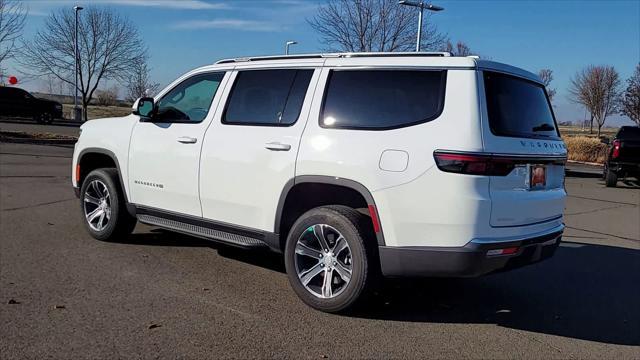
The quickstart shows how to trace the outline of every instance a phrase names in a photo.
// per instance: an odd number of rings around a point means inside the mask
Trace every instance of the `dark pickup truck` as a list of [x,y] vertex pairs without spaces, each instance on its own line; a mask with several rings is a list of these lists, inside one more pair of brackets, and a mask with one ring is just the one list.
[[640,181],[640,127],[634,126],[622,126],[611,142],[603,138],[603,142],[609,145],[608,155],[605,163],[603,176],[606,182],[606,187],[615,187],[619,178],[630,177],[635,177]]
[[28,92],[20,88],[0,86],[0,116],[30,117],[39,123],[48,124],[54,119],[62,118],[62,105],[57,102],[35,97]]

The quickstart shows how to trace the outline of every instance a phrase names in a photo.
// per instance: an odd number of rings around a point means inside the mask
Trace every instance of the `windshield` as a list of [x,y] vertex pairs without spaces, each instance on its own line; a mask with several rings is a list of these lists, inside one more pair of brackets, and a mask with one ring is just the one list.
[[554,116],[545,91],[542,85],[520,78],[496,72],[484,71],[484,83],[488,115],[490,127],[493,133],[500,136],[538,138],[559,138]]

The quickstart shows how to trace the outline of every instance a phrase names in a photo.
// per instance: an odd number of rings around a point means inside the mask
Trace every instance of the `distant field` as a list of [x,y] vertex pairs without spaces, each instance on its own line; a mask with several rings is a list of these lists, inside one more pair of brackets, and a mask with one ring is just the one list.
[[[116,117],[125,116],[131,113],[131,107],[113,106],[101,106],[89,105],[88,110],[88,119],[92,119],[110,117]],[[63,115],[65,119],[73,119],[73,104],[63,104]]]
[[[576,136],[597,137],[597,130],[598,129],[594,128],[593,134],[589,134],[589,128],[582,129],[581,127],[577,126],[559,126],[560,132],[562,136]],[[606,136],[610,138],[613,137],[619,128],[610,128],[608,127],[601,130],[601,136]]]

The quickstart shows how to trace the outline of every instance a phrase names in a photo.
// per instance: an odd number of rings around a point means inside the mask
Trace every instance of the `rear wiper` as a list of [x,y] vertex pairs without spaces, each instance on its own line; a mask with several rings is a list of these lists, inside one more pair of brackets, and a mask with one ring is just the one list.
[[552,131],[556,129],[552,126],[546,123],[543,123],[542,125],[536,126],[532,128],[532,131],[536,132],[541,131]]

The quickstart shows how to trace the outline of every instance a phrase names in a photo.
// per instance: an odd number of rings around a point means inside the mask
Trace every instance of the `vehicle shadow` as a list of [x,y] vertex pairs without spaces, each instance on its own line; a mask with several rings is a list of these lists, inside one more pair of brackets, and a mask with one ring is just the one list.
[[125,239],[116,242],[123,244],[154,246],[177,247],[200,247],[213,249],[217,251],[218,255],[235,260],[244,262],[248,264],[265,268],[276,272],[285,273],[284,261],[282,255],[272,252],[265,248],[255,249],[243,249],[220,243],[191,236],[159,229],[150,229],[149,231],[136,233],[130,235]]
[[[394,321],[436,323],[472,323],[495,324],[508,328],[613,344],[640,346],[640,250],[564,241],[553,258],[521,269],[469,279],[385,279],[379,290],[360,308],[344,315],[361,318]],[[282,273],[285,269],[282,256],[267,250],[244,250],[210,241],[157,229],[148,232],[132,234],[124,243],[138,245],[165,246],[190,246],[216,249],[220,256]]]
[[413,322],[458,323],[486,323],[521,330],[607,343],[640,346],[640,251],[616,247],[564,242],[554,257],[541,263],[509,272],[495,274],[473,279],[438,279],[386,281],[382,292],[368,306],[350,315],[364,318]]

